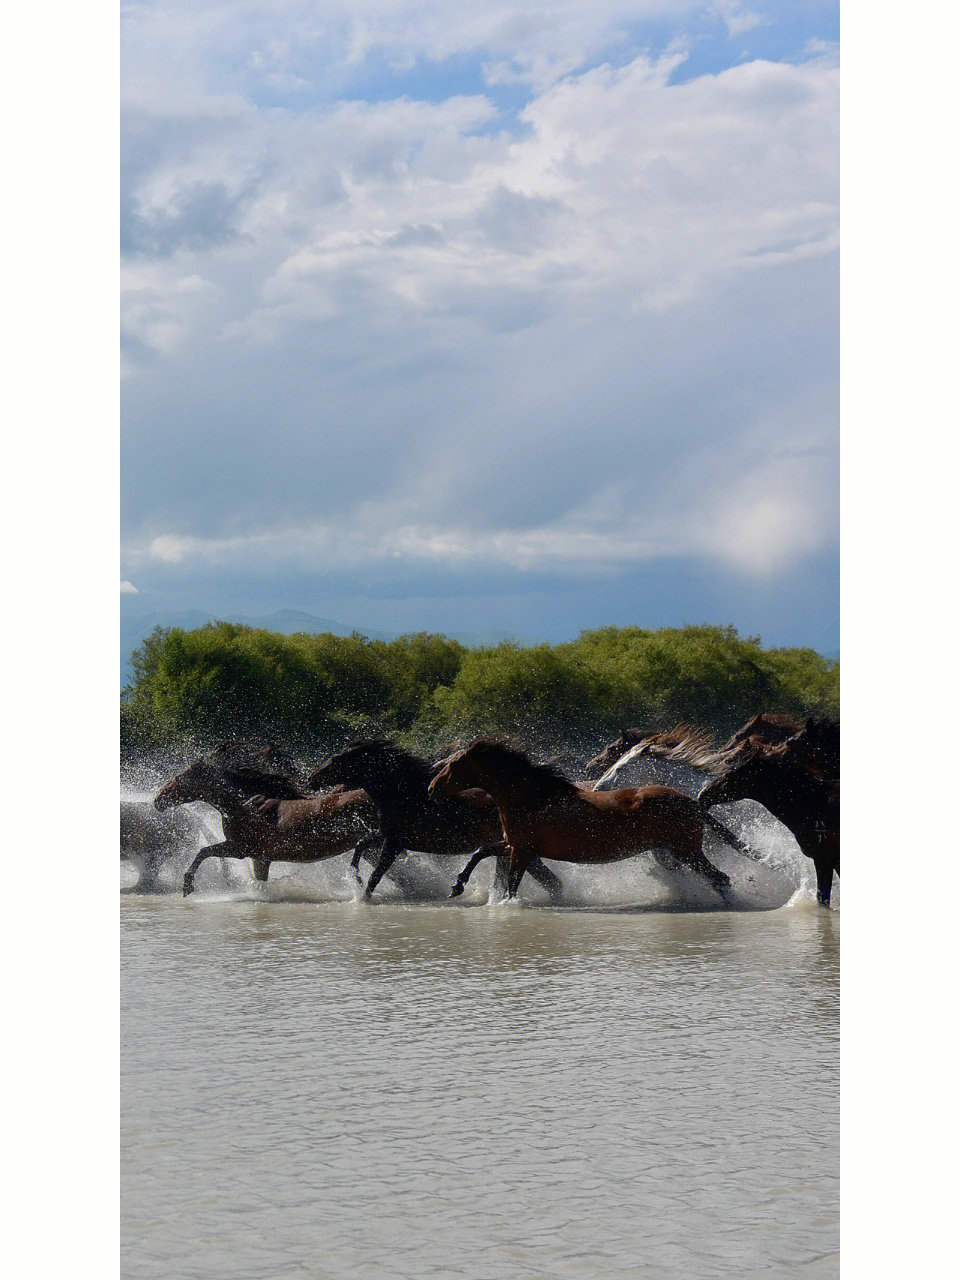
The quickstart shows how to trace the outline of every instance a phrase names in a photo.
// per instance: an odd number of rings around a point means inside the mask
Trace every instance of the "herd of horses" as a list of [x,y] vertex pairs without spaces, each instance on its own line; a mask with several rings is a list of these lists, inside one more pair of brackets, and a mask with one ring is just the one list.
[[[461,893],[480,860],[496,858],[495,893],[513,898],[527,873],[556,901],[561,899],[562,882],[545,861],[590,864],[613,862],[647,851],[668,866],[671,859],[699,874],[725,900],[730,879],[705,856],[702,843],[707,825],[744,857],[755,855],[710,809],[742,799],[755,799],[787,827],[816,868],[818,901],[829,904],[833,874],[839,871],[839,721],[813,718],[800,722],[781,715],[760,712],[718,748],[705,732],[684,725],[667,731],[628,729],[587,763],[565,755],[539,763],[513,744],[483,737],[437,762],[430,762],[391,742],[367,738],[336,752],[311,773],[305,789],[290,758],[281,748],[227,741],[166,781],[153,798],[157,811],[200,800],[220,811],[224,840],[201,848],[183,876],[183,896],[192,893],[198,868],[208,858],[251,859],[255,878],[266,882],[272,862],[311,863],[353,850],[352,869],[368,899],[405,850],[453,859],[471,855],[452,886],[451,897]],[[677,773],[680,785],[622,785],[640,765],[654,762]],[[373,868],[364,887],[359,867],[363,859]]]

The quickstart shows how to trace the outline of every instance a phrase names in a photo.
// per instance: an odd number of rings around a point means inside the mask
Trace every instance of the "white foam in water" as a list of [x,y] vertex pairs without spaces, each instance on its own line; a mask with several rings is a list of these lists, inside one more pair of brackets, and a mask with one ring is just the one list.
[[[679,866],[664,868],[649,854],[601,865],[548,864],[563,880],[562,907],[601,910],[770,910],[816,898],[816,879],[812,862],[804,856],[789,829],[753,800],[715,807],[711,812],[752,850],[756,860],[745,858],[708,827],[704,847],[705,856],[731,878],[731,890],[724,901],[699,874]],[[153,805],[155,779],[149,778],[121,788],[121,875],[121,889],[127,892],[179,892],[185,870],[200,848],[223,839],[219,814],[206,804],[196,803],[158,812]],[[210,858],[201,865],[196,878],[195,897],[283,901],[357,901],[361,893],[345,855],[311,864],[273,863],[266,885],[254,879],[250,861]],[[468,855],[467,850],[462,861],[412,853],[400,857],[376,889],[375,900],[387,902],[444,902]],[[601,779],[601,789],[661,783],[696,797],[709,776],[679,763],[630,752]],[[479,866],[457,906],[474,906],[498,901],[493,889],[494,861]],[[540,906],[551,903],[548,894],[527,874],[520,889],[521,905]],[[832,904],[839,906],[839,882],[835,877]],[[366,882],[370,864],[364,861],[361,871]]]
[[179,806],[160,812],[153,805],[154,792],[122,787],[120,795],[120,828],[121,888],[126,891],[153,892],[170,892],[180,888],[184,871],[200,848],[223,839],[220,815],[209,806],[201,803]]

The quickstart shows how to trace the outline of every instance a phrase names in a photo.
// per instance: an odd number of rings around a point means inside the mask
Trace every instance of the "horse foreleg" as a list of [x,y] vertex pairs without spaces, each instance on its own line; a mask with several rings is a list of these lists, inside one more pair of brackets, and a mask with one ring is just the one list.
[[535,849],[530,846],[512,846],[510,853],[510,862],[508,880],[508,899],[515,899],[524,873],[538,856]]
[[499,853],[496,858],[494,877],[491,893],[493,898],[497,901],[501,901],[509,896],[510,874],[510,857],[508,853]]
[[729,876],[714,865],[702,852],[703,830],[702,826],[683,840],[683,848],[675,848],[671,850],[680,861],[689,865],[709,882],[711,886],[720,896],[725,898],[731,884]]
[[732,885],[729,876],[718,868],[701,852],[694,862],[694,867],[723,898]]
[[201,863],[210,857],[236,857],[241,858],[247,856],[228,841],[223,841],[200,850],[184,875],[182,891],[184,898],[193,892],[195,874]]
[[355,847],[352,860],[350,865],[357,883],[362,888],[363,884],[360,872],[360,862],[362,857],[366,855],[372,863],[372,858],[369,851],[375,846],[381,843],[381,838],[378,834],[362,838]]
[[[451,898],[461,896],[474,870],[481,861],[493,856],[497,856],[497,870],[495,878],[495,888],[501,876],[501,860],[507,861],[502,842],[495,845],[482,847],[475,852],[459,875],[450,893]],[[505,888],[505,872],[504,874],[504,890]]]
[[266,882],[268,878],[270,866],[270,860],[263,858],[252,858],[254,876],[260,882]]
[[834,866],[832,860],[815,861],[815,866],[817,878],[817,901],[823,905],[829,906],[831,897]]
[[370,876],[364,894],[364,899],[369,900],[380,881],[392,865],[402,850],[385,844],[384,849],[378,862]]

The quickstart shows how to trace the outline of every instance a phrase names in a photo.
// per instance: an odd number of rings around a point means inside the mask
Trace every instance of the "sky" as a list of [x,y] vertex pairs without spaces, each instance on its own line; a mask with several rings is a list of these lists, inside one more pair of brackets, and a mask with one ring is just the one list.
[[542,7],[517,0],[133,2],[122,4],[122,611],[165,616],[196,608],[229,618],[293,608],[377,632],[428,630],[557,641],[603,625],[732,624],[766,642],[838,651],[838,17],[835,3],[720,0],[556,0]]

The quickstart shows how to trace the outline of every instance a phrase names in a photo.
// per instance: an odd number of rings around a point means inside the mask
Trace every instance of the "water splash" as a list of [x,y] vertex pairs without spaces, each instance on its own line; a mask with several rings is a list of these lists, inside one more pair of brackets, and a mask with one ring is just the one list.
[[[649,854],[597,866],[551,863],[563,883],[561,907],[610,911],[767,911],[816,901],[816,880],[813,865],[802,853],[792,833],[758,803],[746,799],[711,810],[754,855],[746,859],[708,827],[703,847],[707,857],[731,878],[731,888],[724,901],[698,874],[679,866],[662,866]],[[218,812],[200,802],[158,812],[151,801],[163,777],[152,772],[125,776],[121,790],[121,891],[179,893],[184,871],[200,848],[223,839]],[[362,896],[346,854],[317,863],[299,864],[276,862],[265,884],[254,879],[250,863],[232,859],[207,859],[198,871],[194,900],[226,899],[259,901],[358,902]],[[466,850],[462,861],[412,852],[398,859],[375,893],[376,902],[443,903],[470,852]],[[598,789],[656,784],[669,785],[696,797],[709,776],[687,765],[642,754],[635,749],[627,753],[597,784]],[[498,905],[493,860],[480,866],[456,906]],[[527,875],[520,889],[520,906],[551,906],[548,894]],[[835,878],[833,906],[839,906],[838,882]]]

